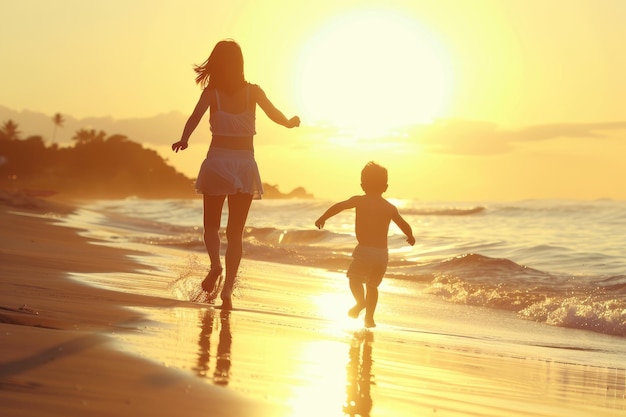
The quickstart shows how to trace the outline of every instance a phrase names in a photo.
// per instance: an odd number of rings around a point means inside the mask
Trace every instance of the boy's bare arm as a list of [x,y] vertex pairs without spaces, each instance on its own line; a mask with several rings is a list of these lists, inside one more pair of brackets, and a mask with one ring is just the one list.
[[394,216],[391,218],[394,222],[401,230],[407,237],[407,241],[412,247],[415,243],[415,238],[414,238],[411,226],[405,221],[396,209]]
[[318,229],[322,229],[324,226],[327,219],[347,209],[354,208],[356,205],[356,197],[351,197],[350,199],[337,203],[333,205],[328,209],[327,209],[325,213],[316,220],[315,224]]

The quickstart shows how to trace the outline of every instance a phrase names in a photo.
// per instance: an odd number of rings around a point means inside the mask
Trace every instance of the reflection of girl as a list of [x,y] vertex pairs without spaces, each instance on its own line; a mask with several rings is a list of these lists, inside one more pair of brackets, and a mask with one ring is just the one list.
[[[218,385],[228,385],[230,376],[231,359],[230,355],[232,342],[232,336],[230,328],[230,311],[222,310],[219,316],[221,327],[219,335],[219,340],[217,349],[215,369],[213,376],[213,382]],[[201,319],[201,331],[198,343],[199,347],[197,367],[194,369],[200,377],[206,377],[210,367],[209,363],[211,356],[210,350],[212,333],[216,326],[215,317],[215,310],[209,308]]]
[[220,312],[221,328],[219,336],[219,340],[216,358],[216,368],[214,374],[214,383],[220,385],[227,385],[230,377],[231,357],[230,355],[232,342],[232,336],[230,328],[230,311],[225,310]]
[[172,145],[174,152],[188,148],[188,140],[209,107],[212,139],[206,158],[202,164],[196,183],[196,190],[203,195],[204,217],[204,241],[212,266],[202,284],[202,289],[213,294],[218,279],[222,276],[219,230],[224,200],[228,200],[228,220],[226,229],[227,247],[225,255],[226,274],[221,296],[224,309],[232,308],[231,296],[242,253],[242,235],[252,199],[260,199],[263,192],[259,171],[254,157],[253,138],[255,134],[255,111],[257,103],[270,119],[276,123],[290,128],[299,126],[301,120],[296,116],[289,119],[273,105],[259,86],[247,83],[244,77],[243,56],[239,45],[230,39],[217,43],[208,59],[202,64],[194,68],[197,74],[196,80],[204,89],[192,113],[186,123],[180,140]]

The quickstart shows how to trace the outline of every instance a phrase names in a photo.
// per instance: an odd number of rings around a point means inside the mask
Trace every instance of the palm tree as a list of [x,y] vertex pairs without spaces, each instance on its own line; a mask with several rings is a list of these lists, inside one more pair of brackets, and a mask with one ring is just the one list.
[[18,125],[11,120],[7,120],[0,129],[0,139],[5,140],[19,140],[21,132],[18,129]]
[[106,133],[101,130],[97,133],[95,129],[88,130],[83,128],[76,132],[76,133],[72,139],[76,141],[76,145],[89,143],[104,142],[106,137]]
[[57,127],[63,127],[63,124],[65,121],[64,117],[59,113],[57,113],[53,116],[52,120],[54,124],[54,127],[52,139],[52,144],[53,142],[54,144],[56,135]]

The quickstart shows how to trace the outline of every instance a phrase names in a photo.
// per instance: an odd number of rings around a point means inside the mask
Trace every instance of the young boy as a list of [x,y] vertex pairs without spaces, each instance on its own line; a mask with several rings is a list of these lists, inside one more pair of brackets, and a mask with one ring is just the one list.
[[392,220],[407,237],[407,242],[413,246],[415,242],[410,225],[402,218],[396,207],[382,197],[382,193],[387,190],[388,173],[385,168],[373,162],[369,162],[363,169],[361,173],[361,187],[366,195],[354,196],[344,201],[334,204],[314,223],[319,229],[323,228],[326,220],[344,210],[356,208],[355,232],[358,243],[352,254],[353,260],[347,272],[351,291],[356,302],[355,306],[349,310],[348,315],[353,318],[357,318],[362,309],[366,309],[364,324],[367,328],[375,327],[374,314],[378,299],[378,287],[382,280],[387,268],[388,256],[387,242],[389,225]]

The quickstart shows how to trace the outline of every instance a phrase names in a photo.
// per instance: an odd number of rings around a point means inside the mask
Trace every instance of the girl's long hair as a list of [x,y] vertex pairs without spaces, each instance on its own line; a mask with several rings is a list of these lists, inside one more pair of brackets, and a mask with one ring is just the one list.
[[215,46],[209,57],[203,64],[194,66],[194,70],[197,74],[196,81],[201,87],[219,89],[231,93],[245,85],[243,55],[240,46],[233,40],[228,39],[218,42]]

